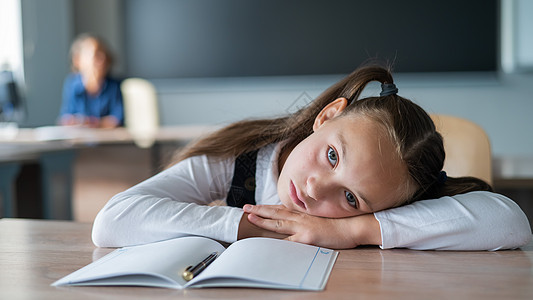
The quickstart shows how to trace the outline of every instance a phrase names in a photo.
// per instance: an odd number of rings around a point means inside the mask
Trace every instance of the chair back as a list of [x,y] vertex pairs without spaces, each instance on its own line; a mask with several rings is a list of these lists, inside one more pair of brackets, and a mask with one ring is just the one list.
[[152,146],[155,141],[156,135],[159,129],[159,120],[158,103],[156,90],[152,83],[144,79],[138,78],[130,78],[124,80],[121,85],[121,89],[123,96],[124,104],[125,126],[132,136],[135,142],[139,147],[146,148]]
[[436,126],[437,130],[443,137],[446,156],[443,169],[452,177],[471,176],[481,179],[492,185],[492,162],[490,142],[487,134],[480,126],[469,120],[453,116],[445,115],[435,114],[431,116]]

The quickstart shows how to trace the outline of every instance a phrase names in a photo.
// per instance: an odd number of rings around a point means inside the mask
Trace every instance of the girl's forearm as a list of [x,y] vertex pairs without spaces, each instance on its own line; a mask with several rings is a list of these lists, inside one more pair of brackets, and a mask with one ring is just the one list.
[[358,216],[344,219],[351,224],[350,225],[351,231],[353,235],[353,240],[357,242],[358,245],[381,245],[382,243],[381,229],[378,221],[373,214],[367,214]]
[[382,228],[383,241],[382,248],[405,248],[421,250],[488,250],[511,249],[525,245],[531,240],[531,229],[526,215],[514,201],[502,195],[494,193],[479,191],[437,199],[423,200],[417,201],[411,204],[374,213]]

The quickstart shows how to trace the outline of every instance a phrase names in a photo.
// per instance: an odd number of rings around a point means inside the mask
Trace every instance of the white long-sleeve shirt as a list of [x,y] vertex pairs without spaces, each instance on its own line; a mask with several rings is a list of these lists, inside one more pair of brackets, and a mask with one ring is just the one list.
[[[102,247],[119,247],[152,242],[189,235],[200,235],[227,242],[234,242],[237,238],[239,223],[244,211],[240,208],[225,206],[208,206],[214,201],[225,201],[232,182],[234,167],[234,159],[220,160],[203,155],[189,158],[129,189],[114,196],[97,215],[93,227],[92,238],[95,245]],[[517,204],[503,195],[487,192],[473,192],[450,197],[420,201],[407,205],[374,213],[375,218],[380,222],[383,249],[403,247],[415,249],[481,250],[491,250],[515,248],[527,244],[532,238],[531,230],[527,218]],[[260,149],[257,159],[255,200],[257,204],[281,204],[277,192],[278,167],[277,160],[280,148],[277,143]]]

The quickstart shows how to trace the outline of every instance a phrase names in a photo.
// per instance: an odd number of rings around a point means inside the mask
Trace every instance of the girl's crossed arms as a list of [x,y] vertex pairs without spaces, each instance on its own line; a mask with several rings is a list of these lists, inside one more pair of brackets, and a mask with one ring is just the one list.
[[[242,121],[228,126],[193,144],[184,151],[172,167],[112,198],[96,217],[93,230],[93,240],[96,245],[113,247],[152,242],[187,235],[201,235],[228,242],[252,236],[268,236],[333,248],[352,248],[362,244],[379,245],[383,248],[406,247],[416,249],[488,250],[520,247],[531,240],[531,231],[526,217],[517,205],[506,197],[491,192],[491,186],[473,177],[450,178],[442,170],[445,156],[442,138],[427,113],[416,104],[398,95],[391,74],[384,68],[371,66],[358,69],[320,95],[310,105],[291,115],[275,119]],[[362,90],[371,81],[381,81],[382,91],[379,97],[359,99]],[[208,206],[214,201],[224,200],[229,206]]]

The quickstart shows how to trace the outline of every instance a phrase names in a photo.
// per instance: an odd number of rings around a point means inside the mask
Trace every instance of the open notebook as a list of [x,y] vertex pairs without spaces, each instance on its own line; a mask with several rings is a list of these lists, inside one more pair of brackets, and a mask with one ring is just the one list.
[[[92,286],[90,285],[105,286],[128,285],[174,288],[227,287],[245,287],[308,290],[323,290],[326,284],[337,256],[338,252],[329,249],[276,239],[262,238],[250,238],[235,242],[226,249],[219,242],[203,237],[183,237],[144,245],[121,248],[53,283],[52,286],[73,285]],[[213,252],[218,252],[219,256],[203,271],[188,282],[181,276],[187,267],[198,264]]]

